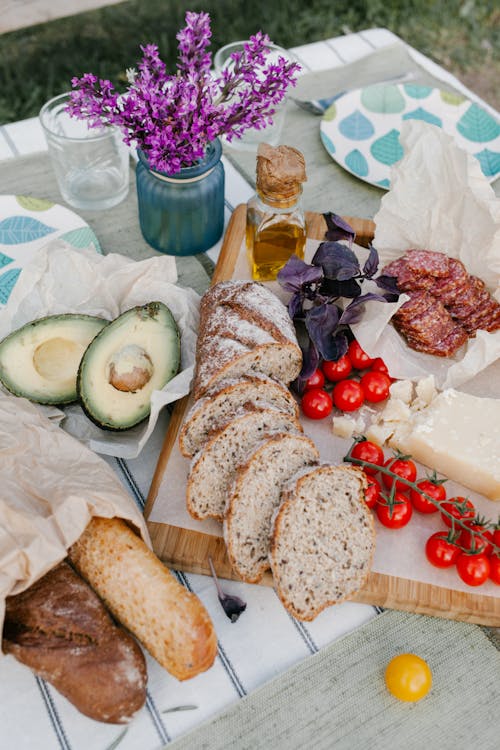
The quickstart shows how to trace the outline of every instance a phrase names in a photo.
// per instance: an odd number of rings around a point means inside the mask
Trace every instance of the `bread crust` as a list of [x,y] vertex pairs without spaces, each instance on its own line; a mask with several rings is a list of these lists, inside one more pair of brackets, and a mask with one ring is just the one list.
[[109,519],[94,517],[78,540],[70,549],[69,556],[76,568],[103,600],[117,619],[131,631],[158,662],[178,680],[187,680],[206,670],[213,664],[217,650],[217,639],[211,619],[198,597],[183,587],[143,541],[120,518]]

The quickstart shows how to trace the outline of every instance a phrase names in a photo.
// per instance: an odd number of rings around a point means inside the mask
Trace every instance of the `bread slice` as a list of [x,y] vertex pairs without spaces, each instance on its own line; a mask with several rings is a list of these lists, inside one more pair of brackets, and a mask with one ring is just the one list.
[[193,382],[194,398],[199,399],[220,380],[261,373],[287,384],[297,377],[302,365],[302,353],[298,344],[293,324],[283,303],[267,288],[255,282],[227,281],[219,283],[207,291],[203,297],[200,308],[200,327],[197,342],[195,372]]
[[208,391],[205,396],[194,403],[185,418],[179,434],[179,445],[182,455],[190,458],[201,449],[214,433],[223,428],[235,415],[240,408],[258,409],[271,407],[287,413],[298,420],[298,405],[286,386],[266,376],[256,374],[251,377],[243,377],[238,379],[221,381]]
[[303,435],[290,433],[286,434],[280,433],[261,443],[251,455],[245,465],[239,469],[227,507],[224,523],[224,534],[229,559],[233,568],[244,581],[255,583],[260,581],[264,573],[269,567],[269,539],[272,517],[279,504],[282,487],[288,479],[300,469],[318,463],[320,458],[318,449],[310,439]]
[[375,535],[372,514],[364,502],[365,477],[362,472],[352,467],[323,465],[300,472],[283,488],[282,501],[274,521],[270,547],[270,562],[277,593],[287,610],[299,620],[312,620],[325,608],[352,596],[363,586],[369,572],[375,547]]
[[302,428],[298,420],[288,414],[272,409],[266,409],[245,414],[231,421],[208,442],[193,458],[188,477],[186,498],[187,508],[190,515],[197,519],[212,517],[222,521],[237,469],[244,461],[254,446],[266,437],[278,432],[302,432]]

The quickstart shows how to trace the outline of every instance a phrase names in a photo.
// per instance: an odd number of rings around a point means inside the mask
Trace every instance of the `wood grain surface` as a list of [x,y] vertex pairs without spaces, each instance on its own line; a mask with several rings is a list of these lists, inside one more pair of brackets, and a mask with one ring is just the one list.
[[[461,592],[393,576],[372,572],[363,588],[355,597],[354,601],[395,609],[498,627],[500,626],[500,599],[482,595],[477,592]],[[239,580],[232,570],[226,555],[224,542],[222,538],[157,522],[147,521],[155,553],[170,567],[187,572],[210,574],[208,560],[210,556],[221,578]],[[245,205],[237,207],[228,226],[212,283],[231,278],[233,273],[245,230]],[[150,515],[173,447],[190,398],[186,397],[176,403],[153,478],[145,509],[146,519]],[[373,237],[374,225],[371,220],[352,217],[344,217],[356,230],[356,242],[365,246]],[[307,211],[308,236],[314,239],[322,239],[326,228],[323,215]],[[272,585],[272,576],[268,572],[262,581],[262,585]]]

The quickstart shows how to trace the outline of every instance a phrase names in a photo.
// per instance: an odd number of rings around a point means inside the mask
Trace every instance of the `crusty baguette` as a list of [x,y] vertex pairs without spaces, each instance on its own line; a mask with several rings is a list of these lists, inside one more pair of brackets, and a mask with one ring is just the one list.
[[182,586],[143,541],[120,518],[107,519],[94,517],[79,539],[70,549],[69,556],[76,568],[100,596],[117,619],[130,630],[163,667],[179,680],[189,679],[206,670],[212,665],[216,655],[217,639],[210,617],[198,598]]
[[51,570],[22,593],[7,597],[3,639],[3,649],[49,682],[81,712],[94,720],[110,723],[127,723],[144,704],[146,699],[147,670],[143,653],[131,635],[114,623],[97,595],[67,563],[63,562]]
[[280,507],[274,520],[270,546],[270,562],[277,594],[288,611],[298,619],[308,621],[313,619],[326,607],[350,598],[363,586],[369,573],[375,547],[375,535],[373,517],[364,500],[366,478],[363,472],[354,467],[323,464],[318,467],[299,471],[283,488]]

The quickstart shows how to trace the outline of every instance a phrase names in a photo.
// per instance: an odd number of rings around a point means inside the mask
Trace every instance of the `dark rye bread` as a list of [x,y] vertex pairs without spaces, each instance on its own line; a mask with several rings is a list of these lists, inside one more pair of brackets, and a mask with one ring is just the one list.
[[147,676],[145,660],[142,651],[130,634],[114,624],[100,599],[67,563],[62,562],[22,593],[7,598],[3,637],[3,650],[32,669],[35,673],[49,682],[84,714],[97,721],[120,724],[129,722],[134,715],[145,703]]
[[300,371],[302,363],[302,354],[297,342],[295,331],[285,306],[269,289],[256,282],[226,281],[213,286],[203,296],[200,307],[200,324],[196,352],[196,363],[193,384],[194,399],[199,399],[220,380],[261,373],[287,384],[296,378]]
[[199,520],[209,517],[222,521],[225,513],[226,504],[230,496],[232,484],[241,463],[245,461],[252,448],[265,438],[279,432],[289,432],[302,433],[302,428],[298,420],[286,413],[271,409],[267,409],[244,414],[234,419],[211,438],[192,460],[188,477],[186,499],[187,509],[191,516]]
[[191,458],[198,452],[214,433],[225,427],[241,408],[256,409],[274,408],[287,413],[298,420],[298,405],[287,387],[271,378],[256,373],[254,376],[220,381],[192,406],[185,418],[179,434],[179,445],[182,455]]
[[286,609],[299,620],[311,621],[325,608],[351,597],[364,585],[369,572],[375,548],[375,533],[372,515],[364,501],[365,478],[362,472],[353,467],[322,465],[315,468],[301,471],[286,484],[282,493],[281,504],[274,520],[270,546],[270,562],[277,593]]
[[269,566],[269,539],[272,517],[280,501],[281,490],[286,481],[300,469],[318,463],[320,458],[319,452],[314,444],[308,437],[298,434],[284,434],[280,433],[259,444],[249,457],[246,463],[239,468],[226,511],[224,522],[224,534],[229,560],[232,567],[245,582],[258,583]]

